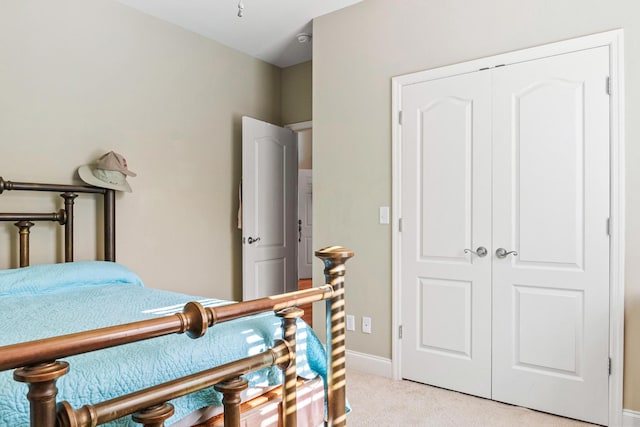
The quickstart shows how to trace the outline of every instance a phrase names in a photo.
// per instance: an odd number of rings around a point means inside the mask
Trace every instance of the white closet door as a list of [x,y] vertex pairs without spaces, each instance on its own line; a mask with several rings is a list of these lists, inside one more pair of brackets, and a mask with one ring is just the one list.
[[[609,99],[605,88],[609,69],[609,52],[607,46],[493,69],[493,337],[493,399],[602,424],[608,421],[609,242],[607,228],[609,213]],[[494,255],[497,248],[518,252],[500,259]]]
[[465,253],[465,249],[484,247],[490,252],[491,228],[491,162],[490,73],[473,73],[444,79],[429,81],[405,87],[402,94],[402,210],[403,214],[401,291],[403,336],[402,341],[402,377],[409,379],[485,397],[491,396],[491,253],[483,257]]

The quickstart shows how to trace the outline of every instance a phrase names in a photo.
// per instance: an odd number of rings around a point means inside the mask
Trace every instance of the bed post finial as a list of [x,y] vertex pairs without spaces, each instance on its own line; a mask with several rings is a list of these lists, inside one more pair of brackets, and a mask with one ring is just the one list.
[[346,387],[345,356],[346,345],[344,294],[344,288],[345,262],[355,255],[353,251],[339,246],[331,246],[319,250],[315,252],[316,257],[322,259],[325,267],[324,271],[326,283],[333,287],[333,297],[327,301],[326,311],[327,333],[327,354],[329,358],[327,369],[328,427],[346,426]]
[[28,383],[29,389],[27,396],[30,402],[30,425],[41,427],[54,427],[56,424],[56,398],[58,390],[56,386],[57,379],[67,373],[70,365],[62,360],[49,363],[45,363],[18,369],[14,371],[14,379],[19,382]]
[[244,390],[248,388],[248,380],[242,377],[236,377],[214,385],[215,390],[223,394],[222,402],[224,407],[224,427],[240,426],[241,417],[240,412],[240,408],[241,398],[240,393]]
[[169,403],[163,403],[165,404],[156,405],[141,411],[135,412],[132,416],[133,421],[140,424],[143,424],[143,427],[165,427],[165,421],[173,415],[175,411],[173,405]]

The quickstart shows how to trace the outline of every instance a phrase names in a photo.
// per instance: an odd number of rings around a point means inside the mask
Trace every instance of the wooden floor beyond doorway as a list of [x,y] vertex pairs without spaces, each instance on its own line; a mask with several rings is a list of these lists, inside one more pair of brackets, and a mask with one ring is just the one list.
[[[312,322],[312,304],[310,303],[299,307],[304,310],[303,320],[310,326],[313,327]],[[308,289],[312,287],[312,279],[310,278],[308,279],[299,279],[298,284],[298,290]]]

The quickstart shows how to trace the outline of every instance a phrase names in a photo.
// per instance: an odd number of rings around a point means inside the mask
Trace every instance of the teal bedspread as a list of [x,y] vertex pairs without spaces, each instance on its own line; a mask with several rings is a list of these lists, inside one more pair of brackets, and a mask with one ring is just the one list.
[[[231,302],[145,288],[136,274],[118,264],[103,262],[79,262],[65,264],[47,265],[0,271],[0,346],[167,315],[180,311],[186,302],[197,301],[206,306],[226,304]],[[146,387],[187,375],[267,350],[281,334],[281,321],[270,312],[212,326],[204,337],[193,340],[183,334],[167,336],[90,353],[66,358],[70,365],[69,373],[58,380],[59,400],[68,400],[76,409],[87,403],[96,403]],[[20,427],[29,425],[27,385],[13,381],[11,371],[0,372],[0,427]],[[307,378],[327,374],[324,348],[310,328],[300,321],[298,331],[298,374]],[[221,403],[221,396],[211,388],[174,400],[175,415],[169,420],[169,424],[204,406]],[[273,385],[281,382],[282,374],[278,368],[270,368],[246,375],[251,385]],[[136,426],[128,417],[107,425],[114,426]]]

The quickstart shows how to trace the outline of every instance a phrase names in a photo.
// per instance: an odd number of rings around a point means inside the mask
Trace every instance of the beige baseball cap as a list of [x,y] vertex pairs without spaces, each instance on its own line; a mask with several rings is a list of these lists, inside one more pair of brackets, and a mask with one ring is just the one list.
[[88,184],[100,187],[112,189],[120,191],[133,192],[130,186],[126,179],[127,176],[135,177],[137,174],[129,170],[126,159],[120,154],[110,151],[103,155],[92,165],[86,165],[79,167],[78,172],[81,179]]

